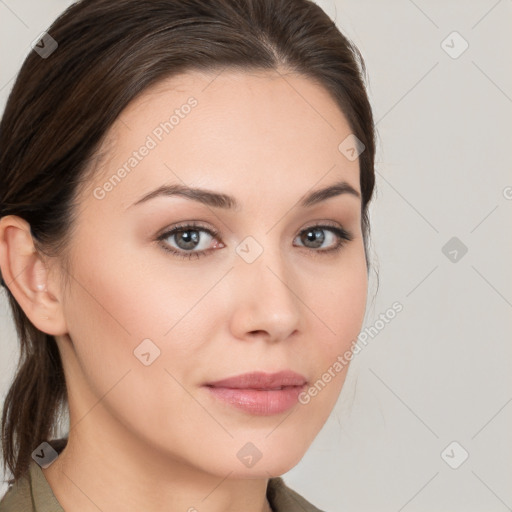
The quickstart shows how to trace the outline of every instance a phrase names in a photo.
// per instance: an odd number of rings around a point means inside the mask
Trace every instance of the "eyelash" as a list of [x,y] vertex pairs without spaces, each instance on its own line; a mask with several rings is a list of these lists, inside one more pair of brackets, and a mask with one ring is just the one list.
[[[338,252],[344,247],[346,243],[352,240],[353,236],[346,230],[336,225],[326,224],[313,225],[306,228],[299,232],[299,236],[310,230],[319,228],[333,232],[339,239],[336,245],[329,249],[318,250],[314,249],[309,249],[310,251],[324,255]],[[194,222],[178,225],[158,236],[156,240],[161,242],[179,232],[191,230],[202,231],[206,232],[214,238],[218,236],[219,232],[213,229],[207,228]],[[215,250],[214,248],[201,251],[191,251],[177,250],[164,243],[161,243],[162,248],[167,252],[179,258],[186,259],[199,258],[206,255]]]

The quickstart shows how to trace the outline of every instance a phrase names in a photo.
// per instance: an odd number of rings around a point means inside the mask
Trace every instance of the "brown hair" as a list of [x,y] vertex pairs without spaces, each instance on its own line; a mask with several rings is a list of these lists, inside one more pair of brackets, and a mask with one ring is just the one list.
[[[161,80],[188,70],[253,69],[286,69],[313,79],[330,93],[346,117],[353,134],[364,143],[365,149],[359,157],[362,200],[362,227],[368,269],[367,240],[370,228],[367,209],[374,187],[375,127],[364,83],[365,65],[359,50],[342,34],[322,9],[309,0],[105,0],[83,0],[71,5],[47,31],[59,46],[44,59],[34,49],[25,59],[7,102],[0,126],[0,216],[16,215],[29,222],[35,246],[42,254],[59,255],[66,269],[66,252],[77,210],[75,203],[80,184],[89,180],[92,162],[109,128],[129,102],[151,85]],[[60,408],[67,405],[67,391],[59,351],[54,337],[34,328],[6,285],[7,293],[20,342],[20,357],[14,380],[5,399],[2,417],[2,447],[5,465],[17,480],[26,473],[34,448],[53,435]]]

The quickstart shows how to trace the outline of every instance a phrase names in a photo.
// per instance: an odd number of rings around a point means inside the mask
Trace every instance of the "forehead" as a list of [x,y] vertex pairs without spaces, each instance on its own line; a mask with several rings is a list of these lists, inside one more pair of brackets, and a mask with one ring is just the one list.
[[246,193],[274,195],[295,189],[303,192],[315,186],[343,179],[359,191],[359,160],[348,160],[338,147],[351,132],[346,118],[327,91],[308,77],[276,71],[257,71],[223,70],[209,73],[194,71],[163,80],[145,91],[127,106],[110,129],[100,150],[98,164],[91,187],[101,186],[117,174],[122,175],[109,192],[109,201],[116,201],[125,206],[134,202],[144,191],[166,183],[178,183],[214,189],[228,188],[233,195]]

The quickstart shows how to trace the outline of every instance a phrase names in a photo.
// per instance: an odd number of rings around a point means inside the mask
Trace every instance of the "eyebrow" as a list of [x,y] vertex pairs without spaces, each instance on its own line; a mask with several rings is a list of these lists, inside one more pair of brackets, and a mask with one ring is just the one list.
[[[174,184],[170,185],[163,185],[152,191],[146,194],[130,206],[130,207],[144,203],[154,198],[162,196],[181,196],[204,204],[208,206],[218,208],[240,210],[240,205],[234,197],[229,195],[199,188],[194,188],[179,184]],[[340,181],[321,189],[310,192],[301,199],[298,207],[305,208],[311,207],[321,202],[336,196],[347,194],[360,198],[360,193],[345,181]]]

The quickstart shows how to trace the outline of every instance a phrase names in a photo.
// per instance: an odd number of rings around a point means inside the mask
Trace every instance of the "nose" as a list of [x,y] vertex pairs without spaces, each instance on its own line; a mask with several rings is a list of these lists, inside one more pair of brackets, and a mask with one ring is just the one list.
[[299,328],[303,304],[297,291],[297,278],[291,266],[284,261],[283,255],[276,251],[265,250],[256,261],[249,263],[242,260],[238,261],[232,272],[232,303],[231,328],[233,335],[240,339],[261,338],[271,341],[285,340]]

